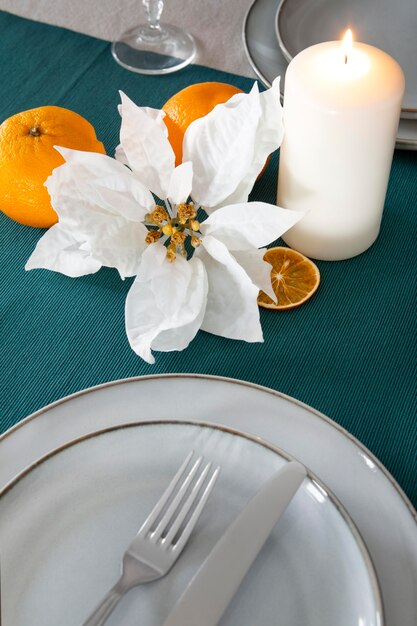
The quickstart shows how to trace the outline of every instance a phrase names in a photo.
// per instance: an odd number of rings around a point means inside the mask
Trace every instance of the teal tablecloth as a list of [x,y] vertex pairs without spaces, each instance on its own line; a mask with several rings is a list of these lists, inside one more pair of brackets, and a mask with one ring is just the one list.
[[[124,330],[124,300],[132,280],[121,281],[115,270],[105,269],[92,276],[74,279],[43,270],[25,272],[24,265],[43,232],[15,223],[0,213],[1,366],[0,433],[35,410],[65,395],[106,381],[150,373],[191,372],[221,375],[255,382],[291,395],[328,415],[364,443],[391,472],[416,506],[417,502],[417,444],[415,380],[415,233],[417,194],[417,152],[395,152],[381,233],[373,247],[361,256],[344,262],[318,263],[323,278],[318,292],[306,305],[289,312],[260,311],[265,341],[264,345],[230,341],[201,332],[185,352],[157,354],[156,366],[149,366],[131,351]],[[190,83],[213,80],[230,82],[248,91],[252,80],[197,66],[167,77],[144,77],[126,71],[113,62],[107,42],[0,13],[0,122],[14,113],[41,105],[52,104],[67,107],[85,116],[95,127],[109,154],[113,154],[118,138],[119,118],[116,108],[121,88],[137,103],[159,108],[174,93]],[[267,172],[255,188],[251,198],[275,202],[278,155],[273,155]]]

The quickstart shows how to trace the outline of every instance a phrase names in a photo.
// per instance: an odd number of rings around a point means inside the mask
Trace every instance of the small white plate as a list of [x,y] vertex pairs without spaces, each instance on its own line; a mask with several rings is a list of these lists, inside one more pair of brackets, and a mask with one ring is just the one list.
[[355,40],[380,48],[395,59],[403,69],[406,80],[406,85],[403,103],[403,115],[416,118],[417,112],[417,8],[416,0],[402,0],[400,7],[390,0],[281,0],[276,16],[276,32],[280,46],[285,58],[288,62],[302,50],[314,44],[329,41],[340,40],[347,29],[351,27]]
[[[280,0],[254,0],[246,16],[243,28],[243,39],[246,53],[253,69],[265,87],[270,87],[273,81],[277,76],[281,76],[281,90],[283,94],[286,68],[288,64],[278,44],[275,29],[276,15]],[[406,150],[417,150],[417,120],[401,119],[399,125],[397,136],[396,148]]]
[[[272,475],[289,460],[281,452],[249,437],[210,425],[162,422],[145,424],[131,424],[100,432],[71,443],[39,461],[14,481],[0,496],[0,547],[3,575],[3,618],[7,626],[71,626],[82,623],[118,577],[121,557],[139,527],[153,507],[190,449],[221,465],[220,477],[185,551],[169,574],[158,581],[137,587],[125,597],[107,622],[108,626],[160,626],[196,570],[229,525],[249,500]],[[321,626],[382,625],[382,608],[376,576],[364,544],[348,515],[324,486],[309,474],[268,540],[221,621],[222,626],[285,626],[299,624]]]

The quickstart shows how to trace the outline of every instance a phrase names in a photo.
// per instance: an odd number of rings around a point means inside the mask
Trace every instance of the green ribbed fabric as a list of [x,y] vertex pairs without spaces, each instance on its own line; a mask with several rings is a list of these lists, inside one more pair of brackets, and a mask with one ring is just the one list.
[[[131,351],[124,331],[124,301],[132,280],[121,281],[115,270],[103,269],[95,275],[74,279],[43,270],[24,272],[24,266],[43,231],[17,224],[0,214],[1,348],[0,432],[5,430],[35,410],[65,395],[106,381],[151,373],[190,372],[221,375],[255,382],[291,395],[325,413],[364,443],[391,472],[416,506],[417,502],[417,441],[415,379],[416,361],[415,326],[415,234],[417,194],[417,153],[395,152],[381,233],[373,247],[361,256],[344,262],[318,263],[322,278],[318,293],[301,308],[285,312],[261,311],[265,344],[235,342],[200,332],[187,350],[179,353],[157,354],[156,366],[147,365]],[[159,108],[174,93],[191,83],[212,80],[230,82],[248,91],[253,81],[195,65],[166,77],[143,77],[120,68],[111,57],[109,43],[0,12],[0,121],[19,111],[46,104],[65,106],[85,116],[94,126],[110,155],[117,144],[119,88],[138,103]],[[267,171],[252,193],[252,199],[275,202],[278,156],[274,154]]]

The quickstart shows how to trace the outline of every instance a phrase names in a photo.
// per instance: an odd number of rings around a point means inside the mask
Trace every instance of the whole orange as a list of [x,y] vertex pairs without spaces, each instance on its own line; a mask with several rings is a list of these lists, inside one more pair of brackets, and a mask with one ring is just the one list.
[[176,157],[176,166],[182,162],[182,145],[185,132],[188,127],[193,121],[206,115],[218,104],[225,103],[234,95],[243,91],[238,88],[225,83],[213,82],[205,82],[189,86],[180,91],[169,99],[162,108],[166,114],[164,121],[168,129],[168,137]]
[[23,224],[35,227],[48,227],[57,222],[58,217],[51,204],[49,195],[44,183],[54,169],[65,161],[53,146],[59,146],[86,151],[105,153],[104,145],[97,140],[94,128],[85,118],[70,110],[55,106],[44,106],[16,114],[4,121],[0,126],[0,209],[12,219]]

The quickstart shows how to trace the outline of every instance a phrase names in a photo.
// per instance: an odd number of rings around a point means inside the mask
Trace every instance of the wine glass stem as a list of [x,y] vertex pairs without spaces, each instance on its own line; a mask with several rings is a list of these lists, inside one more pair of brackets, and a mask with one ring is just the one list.
[[145,11],[147,18],[149,27],[154,30],[159,31],[160,29],[160,19],[164,6],[163,0],[142,0]]

